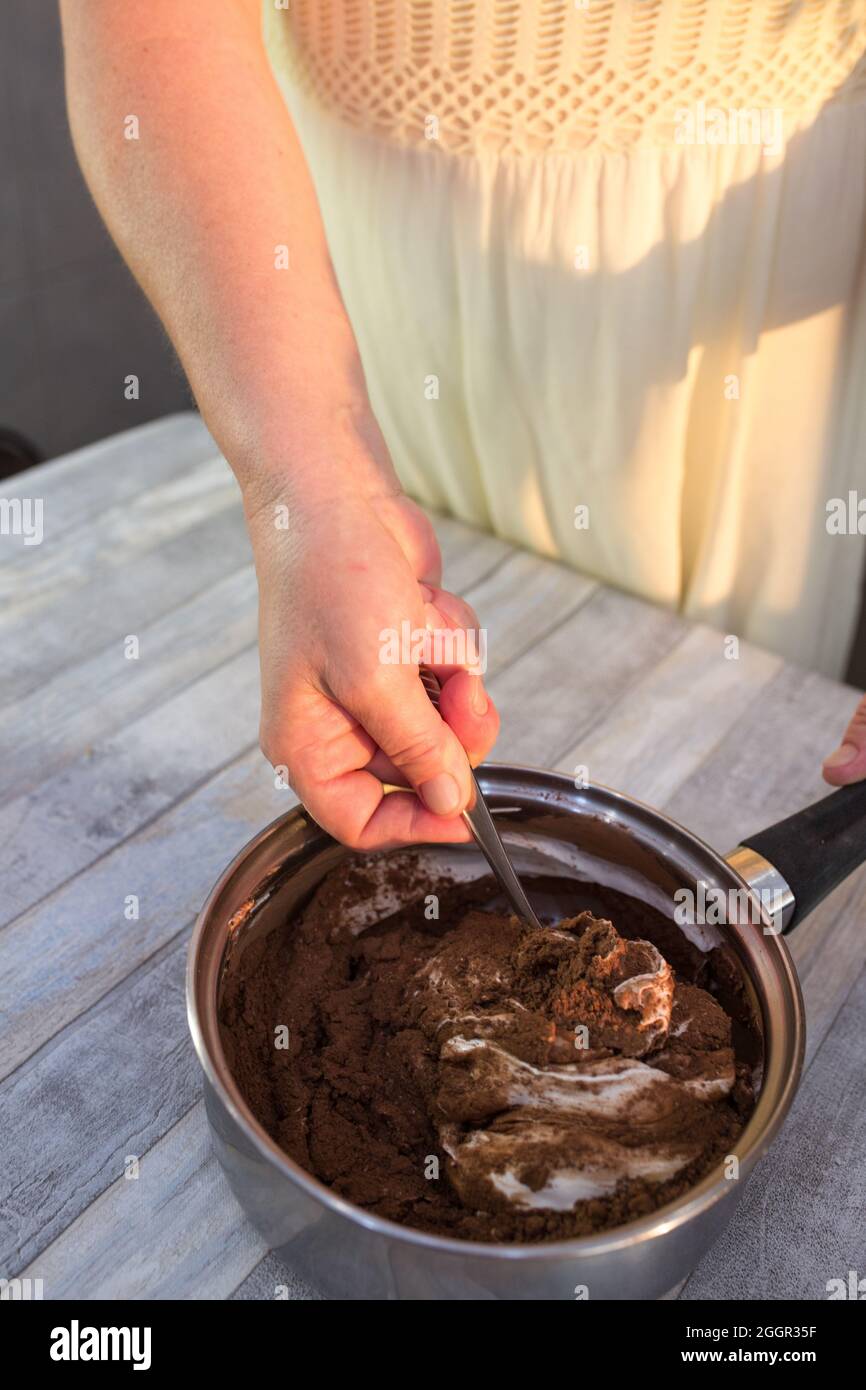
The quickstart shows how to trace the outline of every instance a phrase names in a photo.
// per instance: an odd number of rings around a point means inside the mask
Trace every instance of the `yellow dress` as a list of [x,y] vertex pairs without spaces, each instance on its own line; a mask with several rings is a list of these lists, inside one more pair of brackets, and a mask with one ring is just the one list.
[[854,520],[866,481],[866,0],[346,0],[263,0],[265,46],[304,147],[318,193],[335,269],[359,345],[372,403],[404,485],[416,498],[608,582],[834,675],[841,674],[855,623],[865,547]]

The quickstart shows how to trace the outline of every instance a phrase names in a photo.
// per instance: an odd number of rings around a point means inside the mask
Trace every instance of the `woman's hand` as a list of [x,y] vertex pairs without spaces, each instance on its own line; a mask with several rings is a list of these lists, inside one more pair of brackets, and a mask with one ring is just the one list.
[[[499,720],[480,677],[459,664],[432,664],[442,683],[440,718],[419,681],[417,661],[394,661],[387,636],[428,629],[477,629],[477,619],[467,604],[440,589],[441,561],[435,535],[423,512],[404,495],[384,492],[290,502],[287,529],[277,526],[279,500],[246,507],[259,580],[262,689],[261,747],[275,768],[286,767],[289,782],[318,824],[353,849],[372,850],[418,841],[465,841],[470,836],[460,814],[473,797],[470,768],[484,759],[496,740]],[[383,781],[415,790],[384,793]]]
[[[66,87],[74,140],[88,184],[109,228],[176,346],[203,417],[239,480],[250,526],[260,587],[260,638],[263,681],[262,744],[274,764],[286,766],[293,785],[316,820],[344,842],[367,849],[411,841],[469,838],[459,814],[472,795],[469,761],[480,762],[495,741],[498,719],[477,676],[442,666],[441,719],[424,694],[415,665],[381,662],[382,630],[425,627],[427,617],[447,627],[476,622],[470,610],[439,590],[439,553],[422,513],[402,497],[369,403],[357,346],[334,275],[312,179],[263,46],[258,0],[210,6],[203,26],[201,0],[148,0],[147,5],[119,5],[113,0],[62,0]],[[134,110],[143,134],[133,145],[122,138],[126,113]],[[380,777],[420,791],[384,795]],[[433,587],[439,614],[425,610],[424,580]],[[278,529],[276,506],[289,507],[289,529]]]
[[826,781],[832,785],[841,786],[866,779],[866,695],[864,695],[842,738],[839,748],[826,759],[823,765],[823,774]]

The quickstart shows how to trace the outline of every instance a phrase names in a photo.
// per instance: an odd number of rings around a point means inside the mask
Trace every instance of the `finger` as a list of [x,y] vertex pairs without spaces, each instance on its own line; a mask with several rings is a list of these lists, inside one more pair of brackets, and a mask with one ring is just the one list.
[[444,679],[457,670],[469,669],[478,674],[483,674],[486,664],[486,632],[481,627],[477,615],[469,604],[458,596],[431,585],[421,585],[426,625],[430,636],[430,650],[426,662]]
[[[488,757],[498,737],[500,722],[498,712],[489,697],[480,678],[459,670],[443,681],[440,697],[440,713],[456,734],[467,753],[471,766],[476,767]],[[402,772],[381,750],[377,749],[365,768],[385,783],[396,786],[408,786],[407,780]]]
[[[332,835],[353,848],[372,850],[424,841],[438,843],[463,843],[470,837],[462,818],[443,818],[426,809],[414,791],[398,797],[386,792],[379,778],[363,768],[374,758],[384,759],[371,737],[345,709],[320,693],[306,690],[289,701],[275,719],[262,721],[262,749],[275,767],[287,767],[291,785],[314,820]],[[387,780],[396,783],[402,775],[396,768]],[[381,772],[390,772],[390,765],[383,761]]]
[[429,700],[414,665],[379,666],[358,688],[347,692],[340,700],[420,796],[428,810],[446,817],[457,816],[471,802],[473,787],[467,756],[457,737]]
[[366,852],[420,843],[464,843],[471,839],[471,833],[461,817],[445,818],[429,811],[414,792],[404,791],[386,792],[379,779],[366,771],[354,771],[324,784],[307,788],[302,772],[298,777],[296,789],[306,809],[323,829],[350,848]]
[[866,696],[864,696],[844,734],[840,746],[823,763],[823,775],[826,781],[832,785],[839,786],[851,784],[866,779]]
[[[372,773],[387,787],[392,788],[411,789],[404,774],[392,764],[380,751],[370,761],[364,770]],[[474,804],[476,794],[474,786],[470,806]]]
[[376,750],[364,769],[379,778],[380,781],[389,785],[407,788],[409,784],[405,776],[381,750]]
[[425,601],[435,606],[442,617],[450,626],[478,630],[480,626],[478,616],[470,604],[460,596],[438,586],[428,583],[422,586]]
[[498,712],[486,691],[481,678],[466,671],[458,671],[447,678],[442,685],[440,696],[440,713],[465,749],[471,766],[476,767],[488,757],[498,737],[500,722]]

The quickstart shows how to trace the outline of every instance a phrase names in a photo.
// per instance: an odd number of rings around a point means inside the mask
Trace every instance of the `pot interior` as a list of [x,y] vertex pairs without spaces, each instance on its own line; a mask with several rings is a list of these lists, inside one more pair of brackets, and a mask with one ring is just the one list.
[[[713,992],[734,1020],[736,1052],[752,1065],[757,1105],[738,1144],[742,1172],[749,1168],[780,1124],[795,1090],[802,1050],[802,1010],[796,979],[784,944],[757,926],[733,921],[710,926],[678,919],[676,893],[685,888],[697,893],[701,884],[724,890],[743,886],[729,866],[706,846],[656,812],[602,787],[577,788],[566,778],[519,769],[489,767],[482,770],[482,784],[508,848],[541,917],[548,920],[586,910],[611,917],[621,934],[650,938],[678,971]],[[226,1062],[218,1020],[221,992],[245,951],[266,932],[280,929],[302,909],[323,877],[350,853],[330,839],[298,808],[264,831],[227,870],[202,913],[192,948],[191,1001],[212,1075],[255,1132],[260,1128],[237,1090]],[[359,931],[418,894],[417,881],[466,880],[490,874],[480,852],[472,846],[416,847],[357,859],[361,883],[353,927]]]

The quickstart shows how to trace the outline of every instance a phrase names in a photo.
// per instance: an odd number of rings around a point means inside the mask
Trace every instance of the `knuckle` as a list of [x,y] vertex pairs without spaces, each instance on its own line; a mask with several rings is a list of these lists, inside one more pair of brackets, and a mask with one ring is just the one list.
[[425,766],[439,759],[440,749],[435,738],[425,731],[416,735],[405,735],[399,739],[394,747],[388,754],[393,762],[403,769]]
[[341,702],[351,710],[368,708],[393,697],[395,678],[395,666],[384,660],[376,660],[350,673],[348,677],[335,678],[332,684]]
[[399,667],[380,656],[380,659],[370,662],[353,674],[349,683],[351,691],[359,698],[378,699],[386,695],[393,687],[396,674],[399,674]]

